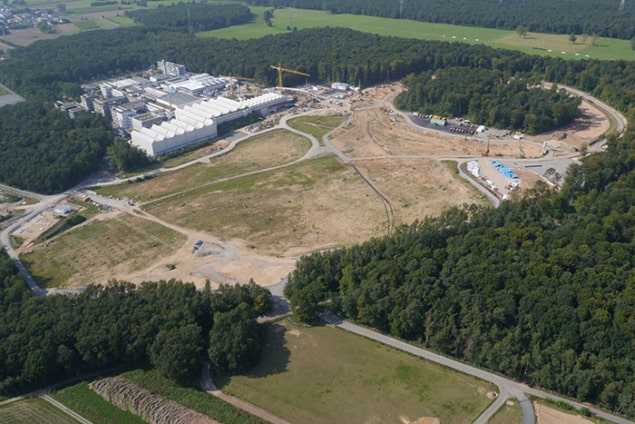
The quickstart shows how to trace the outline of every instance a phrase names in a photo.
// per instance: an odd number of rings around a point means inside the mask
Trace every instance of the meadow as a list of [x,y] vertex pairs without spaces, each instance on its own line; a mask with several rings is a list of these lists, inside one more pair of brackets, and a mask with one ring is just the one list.
[[442,422],[461,423],[472,423],[492,401],[486,394],[495,388],[487,383],[366,339],[329,326],[305,327],[286,321],[270,326],[262,361],[246,375],[218,378],[216,382],[223,391],[262,407],[291,422],[331,423],[400,422],[401,416],[413,420],[422,417],[438,417]]
[[345,27],[364,32],[386,36],[476,44],[482,44],[496,48],[516,50],[535,55],[545,55],[567,59],[586,59],[591,58],[603,60],[635,60],[635,51],[631,49],[631,41],[605,38],[599,38],[594,44],[591,37],[578,36],[575,44],[571,43],[568,35],[533,33],[528,33],[522,38],[514,31],[430,23],[347,14],[331,14],[324,11],[304,10],[289,8],[275,10],[271,28],[265,24],[262,15],[267,8],[251,7],[253,13],[257,14],[257,18],[250,24],[231,27],[199,33],[198,37],[211,37],[245,39],[257,38],[267,35],[289,32],[289,28],[304,29],[318,27]]

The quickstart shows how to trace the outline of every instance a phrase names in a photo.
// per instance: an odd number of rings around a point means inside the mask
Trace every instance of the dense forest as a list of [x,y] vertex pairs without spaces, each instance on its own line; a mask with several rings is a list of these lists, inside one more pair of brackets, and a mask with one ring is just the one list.
[[109,130],[109,124],[99,116],[83,114],[73,121],[62,111],[45,107],[41,104],[27,102],[0,109],[0,181],[7,184],[30,189],[37,192],[52,193],[61,191],[77,183],[100,164],[108,146],[112,141],[112,136]]
[[146,9],[129,11],[125,13],[136,22],[151,27],[175,29],[185,32],[196,32],[217,29],[229,26],[248,23],[254,18],[248,6],[234,4],[213,4],[191,2],[189,3],[180,3],[169,6],[162,6],[152,9]]
[[556,129],[573,121],[578,114],[578,108],[581,102],[579,98],[569,96],[566,90],[558,90],[555,84],[550,91],[539,88],[540,81],[529,81],[523,78],[516,78],[501,71],[488,69],[460,67],[453,67],[409,75],[402,80],[406,90],[395,99],[395,106],[403,110],[454,117],[467,117],[473,122],[498,128],[521,130],[530,134],[536,134]]
[[439,218],[429,218],[401,229],[391,237],[379,238],[354,247],[313,254],[301,259],[291,277],[285,291],[296,314],[307,321],[313,319],[321,301],[330,300],[329,306],[342,316],[516,379],[635,417],[635,194],[635,128],[631,127],[624,137],[613,142],[606,153],[592,155],[579,165],[572,165],[562,190],[556,193],[540,185],[526,198],[505,202],[498,208],[478,208],[474,206],[452,209]]
[[635,34],[635,5],[630,2],[624,2],[622,11],[619,0],[561,0],[554,1],[544,0],[463,0],[441,1],[417,0],[400,1],[368,0],[248,0],[249,4],[261,6],[282,7],[293,7],[303,9],[324,10],[336,14],[344,13],[392,18],[399,18],[427,22],[513,30],[523,25],[530,32],[569,34],[583,34],[630,40]]
[[[41,110],[43,102],[47,104],[64,96],[73,97],[81,93],[80,84],[100,78],[114,77],[149,68],[158,58],[185,64],[190,71],[217,74],[232,73],[254,78],[263,84],[276,85],[277,74],[269,65],[282,61],[285,66],[308,72],[315,81],[340,81],[365,86],[384,82],[388,79],[399,80],[409,75],[453,67],[490,70],[530,80],[544,80],[575,86],[592,94],[626,112],[635,98],[635,62],[613,61],[567,61],[557,58],[530,56],[521,53],[459,43],[429,42],[371,35],[341,28],[311,29],[251,40],[198,39],[186,33],[146,27],[134,27],[115,31],[94,31],[35,43],[27,48],[14,49],[11,60],[0,62],[0,74],[5,84],[29,100],[18,107],[0,109],[0,121],[18,131],[39,133],[38,149],[48,154],[38,156],[38,168],[53,169],[60,166],[50,164],[61,163],[62,173],[71,177],[45,183],[35,177],[35,172],[12,172],[10,183],[20,187],[49,192],[69,187],[83,177],[89,167],[65,166],[72,159],[67,150],[55,148],[58,136],[48,137],[42,128],[54,128],[53,123],[41,121],[36,128],[29,119],[17,119],[22,110],[27,117],[31,108]],[[12,147],[11,154],[16,163],[31,163],[32,150]],[[288,85],[305,84],[305,77],[290,75],[284,79]],[[104,134],[97,139],[109,137]]]
[[259,359],[264,334],[262,326],[256,323],[255,318],[270,309],[269,292],[254,284],[233,287],[225,286],[216,291],[197,291],[193,285],[174,281],[145,282],[137,286],[130,283],[113,281],[106,286],[90,286],[82,294],[37,297],[33,295],[4,250],[0,250],[0,394],[6,395],[86,372],[114,366],[142,366],[149,363],[164,375],[179,382],[189,384],[197,380],[203,361],[209,357],[217,370],[233,372],[247,368]]

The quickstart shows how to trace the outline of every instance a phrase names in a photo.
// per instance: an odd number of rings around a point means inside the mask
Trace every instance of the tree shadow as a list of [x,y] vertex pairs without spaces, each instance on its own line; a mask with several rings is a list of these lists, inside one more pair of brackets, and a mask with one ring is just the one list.
[[[286,334],[288,330],[285,326],[275,323],[267,324],[268,327],[261,359],[258,364],[244,375],[249,378],[264,378],[268,376],[286,372],[290,357],[291,352],[285,345]],[[222,389],[225,385],[229,383],[231,375],[216,376],[214,380],[218,388]]]

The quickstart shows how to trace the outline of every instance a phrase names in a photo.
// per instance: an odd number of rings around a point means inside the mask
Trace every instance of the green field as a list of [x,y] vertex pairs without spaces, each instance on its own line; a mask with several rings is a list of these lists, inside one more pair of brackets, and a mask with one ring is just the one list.
[[177,385],[166,379],[161,377],[154,371],[149,371],[137,370],[120,375],[123,377],[134,382],[145,389],[157,394],[161,395],[189,408],[209,416],[223,423],[229,424],[233,423],[240,424],[265,424],[265,421],[252,416],[223,401],[208,394],[194,387],[185,387]]
[[355,30],[387,36],[477,44],[483,44],[493,47],[517,50],[530,54],[545,55],[570,59],[582,59],[586,57],[605,60],[614,59],[635,60],[635,51],[631,49],[631,41],[605,38],[600,38],[593,46],[590,37],[584,42],[580,34],[575,45],[570,42],[567,35],[528,33],[525,38],[520,38],[515,31],[491,29],[430,23],[356,15],[340,14],[331,14],[324,11],[303,10],[288,8],[275,10],[272,28],[263,23],[262,13],[268,8],[251,7],[252,11],[259,16],[253,23],[200,33],[199,37],[212,37],[246,39],[258,38],[267,35],[288,32],[287,27],[302,29],[317,27],[347,27]]
[[[287,131],[279,130],[255,136],[237,145],[232,151],[225,155],[211,159],[210,165],[197,164],[192,166],[138,183],[122,185],[98,190],[100,194],[132,198],[140,202],[148,201],[200,187],[205,186],[223,179],[288,163],[298,159],[304,155],[310,147],[310,142],[305,138]],[[181,163],[181,159],[177,159],[165,161],[164,166],[168,167]],[[187,152],[186,157],[191,160],[198,158]]]
[[85,418],[95,423],[104,424],[143,424],[146,422],[130,412],[124,411],[114,406],[93,391],[88,386],[88,382],[83,382],[78,384],[58,390],[51,395],[55,399]]
[[0,96],[1,96],[5,95],[10,94],[8,90],[1,86],[0,87]]
[[74,22],[75,26],[82,31],[93,30],[103,28],[96,22],[98,21],[94,21],[90,20],[92,21],[80,21]]
[[41,285],[48,287],[67,287],[70,279],[73,286],[90,285],[118,271],[125,273],[142,269],[155,261],[172,253],[185,242],[185,236],[151,221],[129,215],[103,221],[93,221],[56,237],[31,253],[21,256],[31,273]]
[[298,130],[312,135],[318,139],[321,145],[323,142],[322,137],[329,132],[333,130],[348,118],[344,116],[338,115],[336,116],[301,116],[287,121],[287,124],[291,127]]
[[448,369],[330,326],[298,327],[288,322],[270,327],[263,358],[259,365],[246,376],[236,376],[224,381],[217,379],[223,391],[260,406],[291,422],[322,423],[399,423],[401,415],[413,420],[420,417],[438,417],[442,423],[472,423],[492,401],[485,394],[495,389],[490,384]]
[[0,423],[5,424],[32,424],[36,423],[57,424],[77,424],[77,421],[65,413],[43,400],[38,398],[33,398],[12,402],[7,405],[0,407]]
[[[510,399],[498,409],[493,417],[489,420],[488,424],[518,424],[522,423],[522,412],[520,407],[517,401]],[[508,405],[509,402],[512,405]]]

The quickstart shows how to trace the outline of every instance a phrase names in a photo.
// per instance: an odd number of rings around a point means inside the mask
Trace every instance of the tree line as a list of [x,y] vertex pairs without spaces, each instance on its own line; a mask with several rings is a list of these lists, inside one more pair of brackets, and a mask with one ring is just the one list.
[[136,22],[151,27],[175,29],[184,32],[193,32],[206,31],[236,25],[244,24],[253,20],[253,16],[249,8],[243,5],[233,4],[216,4],[212,5],[201,2],[188,2],[165,6],[161,5],[157,8],[126,11],[125,14]]
[[498,208],[469,206],[451,209],[440,217],[426,219],[401,228],[391,237],[378,238],[353,247],[312,254],[301,259],[291,276],[285,291],[298,318],[311,321],[325,300],[341,316],[501,374],[624,414],[635,418],[635,253],[635,127],[630,129],[622,138],[612,141],[607,152],[590,156],[580,164],[572,165],[561,192],[554,192],[541,183],[526,197],[505,202]]
[[0,109],[0,182],[44,193],[52,193],[59,192],[75,184],[92,171],[100,164],[108,146],[113,142],[107,121],[99,116],[83,114],[73,121],[64,112],[33,102],[25,102]]
[[142,366],[149,363],[162,374],[182,384],[190,384],[198,378],[203,360],[210,360],[218,372],[239,372],[251,366],[259,359],[264,335],[264,327],[256,323],[256,317],[270,310],[269,291],[254,284],[231,286],[223,286],[218,290],[197,291],[194,285],[175,281],[144,282],[137,286],[124,281],[112,281],[106,286],[90,286],[81,294],[36,297],[30,291],[7,254],[2,250],[0,256],[0,394],[9,395],[89,371],[100,370],[113,366]]
[[473,122],[498,128],[521,130],[530,134],[536,134],[556,129],[573,121],[577,116],[581,99],[572,97],[563,89],[558,90],[555,85],[549,90],[545,90],[540,87],[540,81],[531,80],[507,74],[502,71],[486,69],[461,67],[451,67],[406,76],[402,81],[405,89],[395,100],[395,106],[403,110],[454,117],[467,117]]
[[[0,72],[6,85],[28,99],[22,106],[0,109],[0,121],[15,121],[8,124],[29,132],[29,119],[20,119],[14,110],[40,109],[62,96],[76,97],[82,92],[80,84],[103,78],[115,77],[146,69],[161,58],[186,65],[191,71],[215,74],[235,74],[254,78],[262,84],[273,85],[277,83],[277,74],[269,65],[281,62],[285,66],[311,73],[310,81],[341,81],[364,87],[392,80],[399,80],[409,75],[449,68],[485,69],[529,80],[545,80],[580,88],[625,112],[633,105],[635,82],[631,77],[635,72],[635,62],[586,60],[568,61],[558,58],[532,56],[512,51],[498,50],[479,45],[411,40],[362,33],[342,28],[317,28],[264,37],[256,40],[199,39],[182,32],[156,28],[134,27],[108,31],[88,32],[35,43],[25,48],[15,49],[10,60],[0,62]],[[43,129],[54,126],[54,118],[38,124],[40,150],[48,152],[38,157],[40,168],[52,169],[73,157],[62,149],[54,149],[56,137],[52,137]],[[66,172],[73,177],[52,183],[50,187],[42,187],[42,181],[32,173],[20,172],[11,173],[11,183],[24,188],[51,191],[72,186],[90,171]],[[29,163],[31,150],[12,147],[11,155],[18,162]],[[308,78],[289,74],[285,79],[287,85],[305,84]],[[52,174],[51,180],[59,178]]]
[[635,6],[626,1],[620,11],[620,0],[608,3],[604,2],[600,7],[595,0],[562,0],[556,1],[540,0],[528,2],[520,0],[455,0],[451,2],[433,2],[425,0],[410,0],[406,2],[374,0],[248,0],[248,4],[260,6],[269,6],[277,8],[286,7],[327,11],[334,14],[349,14],[375,16],[397,19],[407,19],[426,22],[512,30],[522,26],[533,32],[564,34],[583,34],[630,40],[635,34],[635,29],[632,24],[635,19]]

